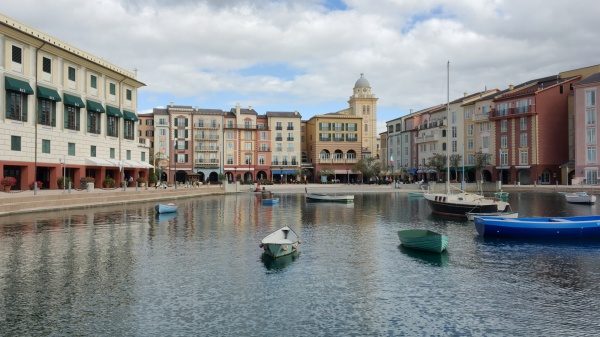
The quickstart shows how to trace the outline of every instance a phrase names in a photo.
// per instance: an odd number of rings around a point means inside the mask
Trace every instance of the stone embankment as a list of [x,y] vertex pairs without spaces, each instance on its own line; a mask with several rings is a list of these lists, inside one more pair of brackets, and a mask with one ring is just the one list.
[[93,207],[141,202],[168,200],[193,197],[205,195],[224,194],[224,187],[217,185],[209,185],[205,186],[192,188],[170,188],[166,189],[142,188],[128,188],[127,190],[117,189],[106,190],[100,189],[94,189],[93,191],[77,190],[72,190],[71,192],[59,190],[39,190],[36,195],[31,191],[0,193],[0,216],[29,212],[38,212],[50,210]]

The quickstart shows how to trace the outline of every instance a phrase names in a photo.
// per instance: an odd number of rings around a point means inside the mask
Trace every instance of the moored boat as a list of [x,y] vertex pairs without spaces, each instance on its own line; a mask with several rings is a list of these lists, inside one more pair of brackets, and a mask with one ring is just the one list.
[[279,202],[279,198],[264,198],[266,199],[262,199],[262,204],[265,205],[271,205],[278,204]]
[[173,204],[174,203],[164,204],[160,204],[160,203],[155,205],[155,209],[156,213],[160,214],[176,212],[177,210],[177,205]]
[[344,195],[326,194],[310,193],[306,195],[306,197],[307,201],[328,202],[335,202],[350,203],[354,201],[354,195]]
[[596,196],[595,195],[591,195],[586,192],[575,192],[573,193],[566,193],[564,194],[565,198],[566,201],[570,203],[589,204],[594,204],[596,200]]
[[448,237],[430,230],[420,229],[409,229],[398,231],[398,235],[402,245],[409,248],[432,252],[439,253],[446,250],[448,243]]
[[298,235],[290,228],[286,226],[270,234],[264,238],[261,242],[260,247],[264,249],[265,253],[275,258],[291,254],[297,251],[300,243]]
[[594,215],[590,216],[554,217],[540,217],[518,218],[514,219],[498,217],[475,217],[474,221],[477,232],[482,236],[487,237],[502,237],[520,239],[533,239],[537,238],[544,239],[600,239],[600,216]]
[[484,213],[478,213],[470,212],[466,213],[468,221],[473,221],[476,216],[494,217],[513,218],[518,218],[519,215],[518,212],[506,211],[502,212]]
[[424,197],[427,201],[434,214],[464,218],[467,218],[467,213],[489,213],[506,212],[510,211],[510,206],[508,202],[485,197],[478,194],[462,192],[462,193],[453,194],[445,193],[425,193]]

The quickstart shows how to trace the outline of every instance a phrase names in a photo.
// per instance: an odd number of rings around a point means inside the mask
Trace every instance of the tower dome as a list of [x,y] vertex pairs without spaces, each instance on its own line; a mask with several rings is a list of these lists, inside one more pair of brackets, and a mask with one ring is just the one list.
[[354,88],[370,88],[370,84],[366,78],[364,78],[364,74],[362,72],[360,76],[360,77],[356,82]]

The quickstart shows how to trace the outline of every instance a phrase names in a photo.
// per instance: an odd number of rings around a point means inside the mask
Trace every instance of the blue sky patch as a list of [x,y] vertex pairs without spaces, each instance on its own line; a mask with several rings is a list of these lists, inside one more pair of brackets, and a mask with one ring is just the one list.
[[402,33],[407,33],[413,29],[418,24],[422,22],[427,21],[434,18],[450,18],[455,17],[449,13],[445,12],[443,5],[439,5],[426,12],[418,13],[409,18],[409,19],[402,29]]
[[326,8],[330,10],[347,10],[348,8],[344,1],[342,0],[324,0],[323,3]]

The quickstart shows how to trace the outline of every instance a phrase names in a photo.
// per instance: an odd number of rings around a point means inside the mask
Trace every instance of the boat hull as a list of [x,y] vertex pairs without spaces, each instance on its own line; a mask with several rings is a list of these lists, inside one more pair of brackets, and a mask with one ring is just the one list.
[[518,218],[518,213],[516,212],[504,212],[484,213],[474,213],[470,212],[466,214],[469,221],[473,221],[475,217],[479,216],[492,217],[514,218]]
[[177,211],[177,207],[176,205],[168,204],[158,204],[156,205],[155,206],[155,212],[159,214],[172,213]]
[[297,252],[298,245],[297,243],[289,244],[279,244],[272,243],[268,244],[263,244],[263,248],[265,253],[270,256],[276,258],[288,255]]
[[427,230],[420,230],[417,229],[413,230],[402,230],[397,232],[402,245],[408,248],[431,252],[440,253],[447,249],[448,243],[448,238],[444,235]]
[[426,199],[429,205],[432,210],[432,213],[440,215],[456,217],[467,218],[466,213],[472,212],[473,213],[493,213],[498,212],[497,204],[479,205],[469,205],[436,201],[434,200]]
[[576,217],[534,218],[523,218],[513,219],[493,217],[476,217],[474,220],[476,229],[479,235],[486,237],[498,237],[518,239],[577,239],[586,240],[593,239],[595,240],[600,239],[600,216],[580,216]]
[[594,195],[588,195],[587,193],[583,193],[579,192],[581,193],[569,193],[565,194],[565,200],[570,203],[579,204],[594,204],[596,201],[596,196]]
[[353,195],[343,195],[339,196],[333,195],[323,195],[310,194],[306,195],[306,200],[310,202],[332,202],[347,203],[351,203],[355,200]]

